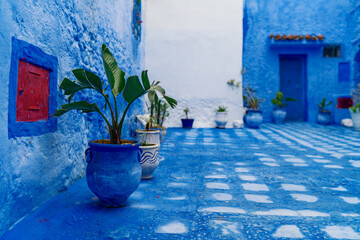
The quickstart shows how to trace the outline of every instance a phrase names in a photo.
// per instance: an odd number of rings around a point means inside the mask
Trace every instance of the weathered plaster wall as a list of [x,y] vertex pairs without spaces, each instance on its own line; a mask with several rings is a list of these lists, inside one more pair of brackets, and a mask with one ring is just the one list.
[[242,22],[243,2],[238,0],[196,0],[152,0],[146,2],[146,14],[145,19],[146,29],[145,64],[152,79],[161,81],[168,94],[179,101],[178,107],[170,112],[170,116],[165,125],[175,127],[181,127],[181,120],[184,116],[183,109],[189,106],[190,112],[189,116],[195,118],[194,127],[214,127],[215,109],[220,105],[228,106],[229,113],[229,122],[228,127],[232,126],[231,121],[235,119],[242,119],[242,100],[241,91],[234,91],[225,84],[231,78],[238,80],[242,79],[240,73],[242,66]]
[[[41,48],[45,52],[58,58],[58,86],[64,77],[72,77],[71,70],[80,67],[90,70],[104,77],[104,73],[101,59],[101,44],[106,43],[112,51],[121,67],[128,74],[138,74],[143,67],[143,57],[144,53],[142,44],[134,38],[131,27],[133,14],[133,1],[125,0],[113,0],[105,1],[91,0],[69,1],[49,1],[27,0],[22,1],[2,0],[0,4],[0,86],[2,90],[0,96],[0,135],[1,139],[0,150],[1,155],[0,164],[0,236],[14,223],[59,191],[63,191],[74,181],[83,176],[85,168],[84,159],[84,151],[89,140],[108,136],[102,121],[96,114],[87,116],[72,112],[59,118],[56,132],[30,137],[8,138],[8,123],[9,79],[11,49],[11,40],[13,36]],[[86,92],[79,96],[90,100],[100,97],[92,93]],[[129,114],[141,111],[141,102],[136,102]],[[59,91],[57,97],[58,105],[65,103],[65,99],[63,93]]]
[[[258,90],[258,95],[266,100],[261,107],[263,111],[265,121],[271,121],[271,111],[273,107],[271,101],[280,87],[279,70],[279,54],[307,54],[307,89],[308,115],[307,117],[310,122],[315,122],[318,110],[317,105],[323,97],[331,99],[336,103],[336,97],[340,95],[349,95],[351,86],[351,83],[338,83],[338,62],[349,62],[352,60],[351,53],[353,47],[352,43],[352,29],[350,29],[348,24],[350,11],[354,1],[346,0],[323,0],[315,1],[309,0],[299,1],[285,0],[281,1],[271,0],[247,0],[245,3],[244,13],[245,19],[244,29],[247,33],[244,39],[244,44],[243,65],[248,71],[246,77],[246,81]],[[300,35],[311,34],[322,34],[325,38],[324,43],[330,43],[341,44],[342,50],[340,58],[322,58],[322,48],[314,49],[305,48],[290,50],[270,50],[269,34],[296,34]],[[336,113],[338,117],[348,117],[348,111],[338,111],[334,103],[331,110]]]

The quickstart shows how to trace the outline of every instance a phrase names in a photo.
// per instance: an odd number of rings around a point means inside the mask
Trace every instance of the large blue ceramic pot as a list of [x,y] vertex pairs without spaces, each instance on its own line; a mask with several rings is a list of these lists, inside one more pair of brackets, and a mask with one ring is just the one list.
[[86,171],[87,182],[90,189],[99,199],[101,205],[108,207],[119,207],[125,205],[128,198],[139,186],[141,179],[141,167],[139,161],[139,149],[140,143],[133,142],[132,144],[105,144],[92,141],[89,144],[90,148],[86,150],[86,158],[88,163]]
[[318,112],[317,119],[317,123],[324,125],[327,125],[331,123],[331,112]]
[[283,123],[285,119],[287,114],[286,110],[279,108],[274,108],[272,114],[273,122],[276,123]]
[[262,111],[258,110],[247,110],[247,112],[245,116],[247,126],[251,128],[259,128],[263,121]]

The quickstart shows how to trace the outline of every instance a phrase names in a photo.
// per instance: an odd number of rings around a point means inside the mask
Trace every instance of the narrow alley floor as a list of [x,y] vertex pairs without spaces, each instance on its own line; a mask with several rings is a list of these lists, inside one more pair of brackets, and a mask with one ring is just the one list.
[[85,178],[78,181],[65,192],[57,195],[21,221],[3,236],[3,240],[42,239],[103,239],[107,240],[124,239],[285,239],[289,238],[302,239],[360,239],[360,133],[338,126],[323,126],[306,123],[289,123],[280,125],[264,124],[257,130],[249,129],[169,129],[160,154],[164,157],[151,180],[143,180],[137,191],[130,197],[126,206],[121,208],[104,208],[98,205],[96,198],[87,187]]

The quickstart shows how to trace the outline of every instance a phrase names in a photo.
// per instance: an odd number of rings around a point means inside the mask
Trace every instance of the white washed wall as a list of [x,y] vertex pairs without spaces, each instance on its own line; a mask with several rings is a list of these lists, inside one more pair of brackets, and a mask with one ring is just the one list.
[[145,50],[145,65],[151,79],[161,81],[170,96],[176,98],[179,102],[178,108],[171,110],[170,116],[165,125],[169,127],[181,127],[181,117],[184,117],[183,110],[186,106],[190,108],[190,117],[195,118],[194,127],[214,127],[215,109],[220,105],[227,105],[229,112],[229,122],[227,127],[232,127],[232,121],[236,119],[242,119],[242,96],[240,90],[235,91],[228,87],[226,83],[229,79],[241,80],[242,56],[242,34],[243,0],[146,0],[146,8],[144,21],[146,33]]

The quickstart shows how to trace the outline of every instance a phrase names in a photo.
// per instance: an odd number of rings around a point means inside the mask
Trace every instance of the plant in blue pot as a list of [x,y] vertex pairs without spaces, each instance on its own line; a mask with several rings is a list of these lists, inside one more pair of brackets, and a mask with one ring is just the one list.
[[245,114],[244,121],[248,127],[253,128],[259,128],[263,121],[262,111],[260,109],[259,111],[260,103],[261,102],[265,101],[264,100],[257,97],[255,93],[257,91],[253,89],[248,86],[247,86],[243,88],[243,98],[244,104],[247,109]]
[[287,113],[285,109],[284,109],[288,104],[285,102],[293,102],[297,101],[296,99],[288,97],[285,100],[283,94],[281,91],[277,91],[275,98],[272,99],[272,104],[275,106],[272,112],[272,118],[274,123],[282,123],[285,121]]
[[188,107],[183,110],[185,114],[186,118],[185,119],[181,119],[183,129],[184,128],[191,129],[193,126],[194,119],[190,118],[188,118],[188,115],[190,111]]
[[[128,198],[137,188],[141,179],[141,168],[139,162],[139,143],[121,138],[123,125],[125,117],[132,103],[137,99],[150,91],[160,93],[172,107],[178,103],[173,99],[166,96],[164,89],[160,86],[158,82],[150,84],[148,77],[147,71],[143,71],[141,75],[141,83],[138,76],[131,76],[125,79],[125,73],[119,68],[115,59],[107,46],[103,43],[102,48],[102,54],[103,64],[111,93],[111,97],[99,76],[89,71],[82,69],[76,69],[72,71],[77,81],[72,81],[68,78],[64,78],[60,85],[60,89],[64,90],[65,95],[68,96],[68,103],[61,106],[61,108],[55,111],[54,116],[58,117],[72,110],[79,110],[83,113],[89,113],[94,112],[99,114],[106,124],[106,128],[109,134],[109,139],[95,140],[89,142],[89,147],[86,151],[87,168],[86,169],[87,182],[90,189],[99,199],[100,204],[107,207],[117,207],[125,205]],[[80,91],[89,89],[95,91],[104,99],[104,108],[101,109],[96,103],[91,103],[85,100],[72,102],[74,95]],[[118,110],[117,97],[122,95],[126,103],[125,109]],[[103,112],[102,109],[109,112]]]
[[326,108],[329,106],[333,104],[333,102],[332,101],[328,102],[326,102],[326,98],[324,97],[318,106],[319,109],[317,117],[317,122],[318,124],[327,125],[331,123],[331,112]]

